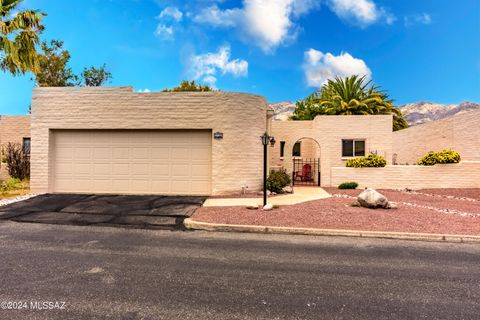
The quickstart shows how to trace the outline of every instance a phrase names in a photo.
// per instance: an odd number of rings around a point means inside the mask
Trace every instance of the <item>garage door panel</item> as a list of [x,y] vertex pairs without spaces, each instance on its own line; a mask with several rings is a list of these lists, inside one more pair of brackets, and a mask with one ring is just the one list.
[[211,131],[207,130],[85,130],[59,130],[54,132],[54,165],[53,192],[63,192],[148,194],[189,194],[208,195],[211,191]]
[[151,151],[152,151],[151,155],[153,160],[157,159],[158,160],[162,160],[169,159],[170,157],[170,149],[168,146],[160,145],[162,146],[157,146],[153,145]]

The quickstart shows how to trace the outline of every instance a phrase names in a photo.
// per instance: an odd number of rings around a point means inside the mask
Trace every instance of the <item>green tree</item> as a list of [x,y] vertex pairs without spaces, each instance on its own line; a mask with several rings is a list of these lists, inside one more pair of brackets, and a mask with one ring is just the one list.
[[41,23],[45,15],[37,10],[19,10],[18,7],[23,0],[0,0],[0,70],[7,71],[14,75],[23,74],[29,71],[36,72],[38,69],[37,52],[36,47],[39,43],[39,34],[43,31],[44,27]]
[[368,115],[389,114],[393,114],[393,129],[394,131],[409,127],[399,108],[393,106],[393,100],[389,99],[388,94],[379,87],[374,85],[364,77],[353,76],[344,78],[337,77],[333,80],[329,80],[319,91],[296,103],[296,109],[292,117],[293,120],[312,120],[318,115]]
[[112,77],[112,74],[106,69],[106,65],[104,64],[99,68],[97,68],[93,66],[89,68],[84,68],[84,69],[81,75],[83,85],[89,87],[101,86],[110,81]]
[[165,89],[161,91],[166,92],[174,92],[195,91],[203,91],[201,92],[210,91],[214,91],[214,89],[207,85],[202,85],[197,83],[193,80],[191,81],[187,81],[185,80],[180,83],[180,85],[171,89]]
[[68,65],[71,56],[68,50],[63,48],[63,41],[56,40],[52,40],[49,45],[46,41],[42,42],[41,47],[44,54],[39,54],[39,68],[35,75],[36,84],[41,87],[66,87],[79,85],[79,81],[78,76],[76,76]]

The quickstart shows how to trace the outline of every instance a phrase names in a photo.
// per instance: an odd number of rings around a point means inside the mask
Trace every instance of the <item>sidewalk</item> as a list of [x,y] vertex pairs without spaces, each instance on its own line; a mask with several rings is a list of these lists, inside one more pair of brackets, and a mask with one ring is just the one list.
[[[323,189],[319,187],[294,187],[294,193],[292,194],[280,195],[268,198],[268,203],[275,205],[292,205],[310,201],[324,199],[332,196]],[[208,198],[203,205],[203,207],[218,207],[245,206],[263,205],[263,198]]]

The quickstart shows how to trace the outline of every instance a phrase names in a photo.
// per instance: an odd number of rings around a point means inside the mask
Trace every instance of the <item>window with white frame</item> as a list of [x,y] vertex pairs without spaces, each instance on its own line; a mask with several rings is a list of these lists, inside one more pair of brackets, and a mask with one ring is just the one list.
[[354,139],[343,139],[342,142],[342,157],[350,157],[365,156],[365,140],[359,139],[358,140]]

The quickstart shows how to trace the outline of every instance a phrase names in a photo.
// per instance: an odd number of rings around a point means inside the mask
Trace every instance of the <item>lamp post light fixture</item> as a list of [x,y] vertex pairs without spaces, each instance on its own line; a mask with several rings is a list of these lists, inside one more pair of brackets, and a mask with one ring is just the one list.
[[267,132],[266,132],[261,136],[261,140],[264,147],[264,161],[263,182],[263,205],[265,206],[267,203],[267,147],[269,143],[272,147],[274,146],[276,142],[274,137],[273,136],[269,136]]

